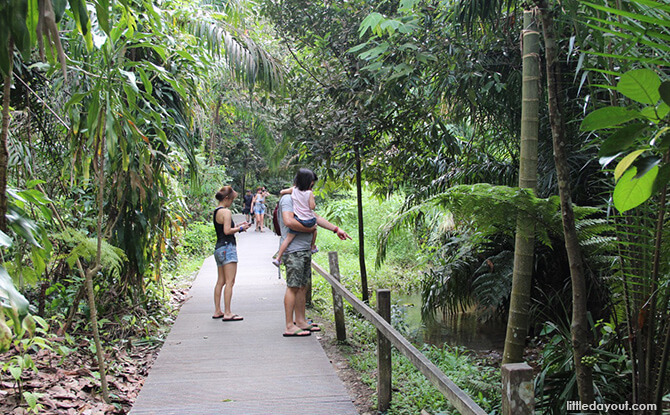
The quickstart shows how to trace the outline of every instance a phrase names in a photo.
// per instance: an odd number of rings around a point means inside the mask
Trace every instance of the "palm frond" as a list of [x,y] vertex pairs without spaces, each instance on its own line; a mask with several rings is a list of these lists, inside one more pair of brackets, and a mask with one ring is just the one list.
[[668,44],[670,37],[670,8],[667,4],[650,0],[632,0],[628,2],[621,3],[616,7],[610,7],[607,2],[595,1],[582,1],[582,4],[596,13],[584,13],[583,21],[586,26],[602,33],[604,38],[618,38],[620,42],[613,42],[607,41],[607,53],[602,43],[597,49],[588,48],[583,51],[587,54],[624,61],[643,63],[649,65],[670,66],[670,48]]
[[282,65],[264,48],[243,31],[238,29],[227,20],[229,16],[224,13],[206,13],[206,9],[195,13],[185,10],[177,14],[178,19],[215,57],[223,57],[231,73],[239,82],[243,82],[249,89],[253,89],[255,85],[260,84],[269,90],[280,90],[283,84],[284,71]]
[[214,0],[203,3],[196,9],[184,7],[173,12],[174,20],[182,26],[216,58],[223,58],[226,63],[228,69],[237,81],[243,83],[252,91],[258,83],[269,90],[280,90],[283,84],[284,70],[279,61],[258,42],[249,35],[250,30],[244,27],[244,22],[248,17],[249,12],[242,3],[237,1],[223,2]]

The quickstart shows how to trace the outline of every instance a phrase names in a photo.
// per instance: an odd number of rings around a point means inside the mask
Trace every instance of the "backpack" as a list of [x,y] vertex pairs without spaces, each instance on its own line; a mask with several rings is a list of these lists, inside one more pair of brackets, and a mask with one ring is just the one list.
[[278,214],[278,209],[279,203],[277,203],[273,211],[272,215],[272,219],[274,231],[276,235],[281,236],[281,228],[279,223]]

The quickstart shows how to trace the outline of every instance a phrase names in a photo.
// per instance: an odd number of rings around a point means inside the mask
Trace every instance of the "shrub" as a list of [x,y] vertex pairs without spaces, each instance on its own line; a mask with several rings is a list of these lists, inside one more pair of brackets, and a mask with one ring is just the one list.
[[188,225],[183,235],[182,245],[183,249],[183,254],[189,257],[202,256],[207,256],[212,253],[216,242],[216,235],[212,224],[207,222],[195,222]]

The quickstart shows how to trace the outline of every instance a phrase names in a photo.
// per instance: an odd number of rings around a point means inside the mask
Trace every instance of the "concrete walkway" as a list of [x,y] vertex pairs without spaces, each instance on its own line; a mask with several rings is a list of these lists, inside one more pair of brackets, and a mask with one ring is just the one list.
[[228,322],[213,319],[213,289],[218,274],[213,256],[206,259],[190,291],[190,297],[183,306],[131,411],[131,415],[159,414],[294,415],[358,415],[357,411],[315,335],[304,338],[286,338],[282,336],[284,325],[283,300],[285,284],[283,279],[278,279],[277,269],[271,264],[271,257],[278,248],[278,238],[269,229],[262,233],[251,230],[238,236],[238,270],[232,303],[232,311],[244,317],[244,321]]

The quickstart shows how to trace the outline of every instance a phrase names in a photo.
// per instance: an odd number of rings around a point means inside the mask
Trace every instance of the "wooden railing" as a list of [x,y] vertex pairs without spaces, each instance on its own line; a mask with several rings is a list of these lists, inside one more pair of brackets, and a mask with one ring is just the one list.
[[[462,390],[394,328],[390,325],[390,290],[377,290],[378,313],[373,310],[349,291],[341,284],[337,252],[329,252],[329,273],[312,260],[312,268],[332,286],[337,341],[346,341],[346,332],[342,297],[367,320],[377,328],[378,344],[378,388],[378,410],[383,412],[388,409],[391,399],[391,343],[401,353],[432,383],[462,415],[486,415],[485,411],[480,407]],[[503,365],[503,393],[502,414],[527,415],[533,414],[534,400],[532,376],[532,370],[527,364]]]

